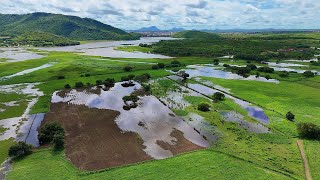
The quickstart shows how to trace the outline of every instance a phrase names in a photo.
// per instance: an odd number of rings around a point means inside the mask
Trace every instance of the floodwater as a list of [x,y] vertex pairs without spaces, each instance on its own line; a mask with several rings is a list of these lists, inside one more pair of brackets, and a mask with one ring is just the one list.
[[[318,61],[318,59],[314,58],[316,59],[304,60],[286,60],[284,61],[293,62],[304,62],[308,63],[312,61]],[[317,57],[317,55],[314,56]]]
[[[296,69],[284,67],[271,67],[276,71],[285,71],[292,72],[303,73],[308,70]],[[320,72],[319,72],[315,70],[310,70],[313,72],[319,75],[320,75]]]
[[195,144],[202,147],[208,147],[209,143],[196,131],[180,118],[175,116],[173,112],[168,107],[164,105],[154,96],[142,96],[138,102],[138,107],[133,108],[129,111],[124,110],[123,107],[125,104],[122,99],[122,97],[130,95],[142,86],[134,81],[135,86],[129,87],[123,87],[120,83],[116,83],[114,87],[107,91],[101,90],[101,94],[96,94],[85,91],[72,90],[63,97],[59,96],[57,91],[52,95],[52,103],[64,102],[76,105],[85,105],[91,108],[118,110],[120,114],[115,121],[121,130],[125,132],[135,132],[140,136],[144,143],[145,148],[144,150],[147,154],[156,159],[160,159],[173,156],[172,152],[161,147],[157,142],[160,141],[164,142],[170,145],[175,145],[177,140],[176,138],[170,135],[176,130],[181,131],[186,139]]
[[255,106],[251,104],[250,103],[225,93],[225,92],[214,89],[211,88],[200,84],[190,84],[189,82],[188,87],[196,91],[208,96],[212,96],[214,93],[219,92],[223,93],[228,98],[229,98],[239,105],[247,111],[249,116],[261,122],[266,124],[269,123],[269,119],[264,112],[262,108]]
[[269,79],[269,80],[263,77],[257,77],[254,75],[250,75],[250,76],[246,78],[237,74],[231,72],[225,71],[223,71],[221,67],[212,67],[197,65],[190,65],[186,67],[189,69],[185,69],[181,70],[184,71],[189,74],[191,78],[194,77],[209,77],[227,79],[246,80],[251,80],[265,82],[279,83],[279,81],[275,79]]
[[268,66],[273,67],[304,67],[308,65],[297,64],[293,63],[279,63],[271,62],[267,62]]
[[0,180],[4,180],[6,176],[9,172],[11,169],[11,159],[8,159],[1,164],[0,165]]
[[[35,104],[38,100],[40,96],[43,96],[43,93],[38,89],[34,87],[40,83],[31,83],[27,84],[20,84],[8,85],[0,86],[0,93],[12,93],[25,94],[28,101],[27,107],[21,116],[0,120],[0,125],[7,129],[0,137],[0,141],[5,140],[12,138],[16,139],[16,141],[23,141],[27,140],[27,142],[31,144],[36,146],[38,145],[37,140],[34,140],[34,138],[37,134],[36,127],[39,123],[39,121],[42,121],[44,115],[42,114],[30,115],[30,110]],[[13,102],[7,102],[11,104]]]
[[33,59],[37,59],[42,58],[45,56],[35,53],[36,52],[27,51],[26,49],[22,48],[0,48],[0,59],[2,58],[9,59],[4,62],[16,62],[28,60]]
[[226,121],[238,123],[240,126],[246,129],[251,132],[258,133],[271,133],[271,132],[268,128],[263,125],[259,123],[248,122],[248,121],[243,120],[244,117],[240,114],[236,112],[232,111],[230,112],[223,112],[221,113],[224,118]]
[[189,113],[189,115],[188,116],[184,118],[190,126],[194,128],[197,131],[206,139],[210,142],[215,142],[218,140],[218,136],[213,133],[217,131],[215,127],[210,124],[201,116],[197,114],[193,113]]
[[53,63],[48,63],[46,64],[45,64],[41,66],[34,68],[29,69],[13,74],[8,76],[0,77],[0,81],[6,80],[17,76],[20,76],[34,72],[38,70],[39,70],[53,66]]
[[159,58],[163,59],[172,58],[167,56],[155,54],[138,52],[130,52],[120,51],[113,49],[116,47],[127,45],[139,45],[140,43],[145,44],[150,44],[158,42],[162,40],[174,40],[174,38],[166,37],[147,37],[143,38],[139,39],[141,40],[121,41],[111,41],[95,42],[74,46],[59,47],[37,48],[41,50],[52,51],[73,52],[81,53],[85,55],[100,56],[104,57],[121,58]]

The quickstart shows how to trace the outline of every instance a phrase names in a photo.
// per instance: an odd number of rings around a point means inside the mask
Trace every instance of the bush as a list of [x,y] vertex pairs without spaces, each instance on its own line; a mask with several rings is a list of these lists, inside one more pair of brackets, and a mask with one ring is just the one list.
[[134,68],[130,66],[125,66],[123,69],[123,70],[128,72],[132,70]]
[[283,71],[278,75],[281,77],[288,77],[289,76],[289,72],[285,71]]
[[257,70],[261,72],[272,73],[274,72],[274,69],[269,67],[259,67]]
[[41,145],[49,143],[52,143],[55,135],[60,135],[64,136],[64,129],[57,123],[48,123],[39,130],[38,138],[39,140],[39,144]]
[[205,112],[210,111],[210,105],[206,103],[202,103],[198,105],[198,110]]
[[153,64],[152,69],[157,70],[155,69],[159,69],[159,66],[158,65],[154,65]]
[[65,87],[63,88],[69,89],[72,87],[68,84],[67,84],[63,86]]
[[121,81],[129,81],[130,80],[128,76],[123,76],[122,78],[121,76]]
[[64,135],[62,134],[55,134],[51,143],[53,143],[55,148],[55,149],[59,149],[64,147],[64,143],[65,143],[64,139]]
[[257,68],[257,66],[253,64],[248,64],[246,67],[251,70],[256,70]]
[[225,96],[224,94],[220,92],[216,92],[215,94],[214,92],[213,99],[216,101],[220,101],[224,100]]
[[290,120],[291,122],[295,117],[295,115],[289,111],[286,115],[286,119]]
[[96,80],[96,85],[98,86],[103,84],[102,80]]
[[315,125],[316,124],[310,123],[299,123],[297,127],[298,132],[300,136],[300,137],[310,139],[315,139],[320,140],[320,127]]
[[79,88],[84,87],[84,84],[81,82],[76,82],[75,85],[76,88]]
[[145,82],[149,80],[151,77],[150,75],[146,73],[147,74],[145,74],[138,76],[135,77],[135,81],[141,82]]
[[180,66],[181,64],[179,61],[175,60],[171,62],[172,65],[176,65]]
[[11,157],[15,158],[19,158],[23,157],[32,153],[33,146],[21,141],[16,144],[11,146],[9,149],[8,155]]
[[311,71],[306,71],[302,74],[306,77],[314,77],[315,75],[316,74]]
[[104,81],[104,85],[107,87],[113,87],[115,83],[115,80],[112,78],[108,78]]
[[166,66],[165,65],[164,63],[158,63],[158,67],[162,69]]
[[150,92],[151,90],[151,86],[147,84],[142,84],[143,87],[146,92]]

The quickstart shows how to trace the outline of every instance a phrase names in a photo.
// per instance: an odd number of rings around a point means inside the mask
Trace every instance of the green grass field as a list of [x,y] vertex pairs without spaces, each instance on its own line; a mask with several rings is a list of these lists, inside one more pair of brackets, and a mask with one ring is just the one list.
[[8,151],[10,147],[10,146],[14,144],[14,141],[12,140],[7,140],[3,141],[0,141],[0,163],[1,161],[0,165],[3,161],[4,162],[8,155]]
[[209,179],[290,179],[290,178],[282,174],[260,167],[248,162],[226,155],[214,151],[206,150],[199,151],[181,155],[167,159],[155,161],[151,161],[143,163],[120,168],[116,168],[94,173],[87,173],[78,170],[65,159],[63,152],[54,152],[50,149],[37,150],[33,155],[31,155],[20,161],[15,162],[13,166],[14,171],[9,174],[8,179],[57,179],[57,175],[61,179]]
[[315,180],[319,180],[320,178],[320,150],[319,152],[320,142],[318,141],[312,141],[304,140],[304,147],[305,151],[309,164],[312,178]]

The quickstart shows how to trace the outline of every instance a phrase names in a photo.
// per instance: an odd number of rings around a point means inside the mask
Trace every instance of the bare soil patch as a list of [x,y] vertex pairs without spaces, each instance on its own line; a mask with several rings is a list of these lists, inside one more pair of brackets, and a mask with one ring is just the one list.
[[116,166],[124,165],[152,159],[152,158],[143,151],[143,142],[136,133],[127,132],[123,133],[114,121],[119,114],[119,112],[110,110],[92,109],[82,105],[70,105],[66,103],[55,103],[51,105],[50,112],[46,114],[45,119],[42,124],[43,125],[49,122],[57,122],[62,124],[66,132],[66,156],[74,165],[83,170],[98,170]]

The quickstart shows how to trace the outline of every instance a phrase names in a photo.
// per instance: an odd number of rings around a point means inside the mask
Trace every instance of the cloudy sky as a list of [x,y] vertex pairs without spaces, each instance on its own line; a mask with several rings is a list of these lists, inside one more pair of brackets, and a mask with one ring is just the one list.
[[135,29],[147,26],[155,25],[162,29],[167,29],[175,27],[182,27],[188,29],[220,29],[243,28],[249,29],[266,28],[287,28],[302,29],[306,28],[315,29],[320,29],[320,0],[104,0],[106,1],[98,0],[0,0],[0,13],[7,14],[21,14],[33,12],[45,12],[66,14],[92,18],[123,29]]

